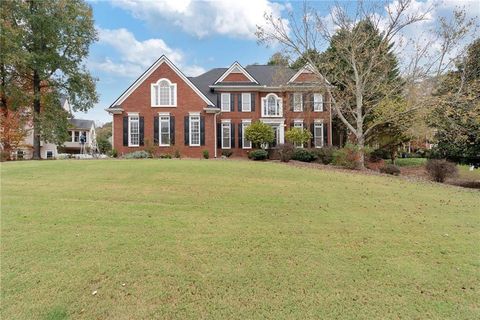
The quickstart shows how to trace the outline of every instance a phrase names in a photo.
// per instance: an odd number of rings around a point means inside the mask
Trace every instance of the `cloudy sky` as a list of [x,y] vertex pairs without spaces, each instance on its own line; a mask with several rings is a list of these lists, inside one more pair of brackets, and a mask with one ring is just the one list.
[[[299,10],[303,2],[293,1],[288,2],[263,0],[219,0],[206,2],[187,0],[156,1],[136,0],[121,0],[103,1],[90,1],[93,11],[99,39],[91,48],[90,55],[86,63],[92,74],[98,79],[97,90],[100,95],[100,102],[87,113],[78,113],[75,117],[92,119],[102,123],[112,120],[105,109],[144,71],[163,53],[188,76],[194,76],[215,67],[227,67],[236,60],[243,65],[254,63],[264,64],[276,49],[258,45],[254,33],[257,25],[263,24],[265,11],[284,20],[289,12]],[[422,10],[434,4],[438,5],[429,16],[429,20],[416,26],[409,31],[413,36],[429,29],[437,22],[440,16],[448,16],[454,7],[459,5],[467,7],[470,16],[480,15],[480,5],[478,1],[455,1],[413,0],[413,10]],[[310,3],[324,16],[328,16],[329,9],[335,2],[317,1]]]

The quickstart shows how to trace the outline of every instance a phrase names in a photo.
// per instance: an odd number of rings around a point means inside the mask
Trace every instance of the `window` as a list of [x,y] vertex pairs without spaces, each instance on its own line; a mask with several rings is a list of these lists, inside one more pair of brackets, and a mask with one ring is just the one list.
[[251,112],[251,94],[249,93],[242,93],[242,112]]
[[46,158],[49,159],[53,159],[53,151],[46,151]]
[[196,115],[195,116],[191,115],[189,119],[190,123],[189,124],[190,131],[189,144],[191,146],[200,146],[200,116]]
[[323,135],[323,123],[315,123],[314,126],[314,145],[316,148],[320,148],[323,147],[323,140],[324,142]]
[[301,112],[303,109],[303,98],[302,93],[294,93],[293,96],[293,111],[296,112]]
[[314,96],[314,111],[317,112],[322,112],[323,110],[323,95],[319,93],[315,93]]
[[139,116],[129,116],[129,128],[128,132],[129,132],[128,146],[139,146],[139,140],[140,136],[139,127]]
[[74,135],[73,131],[68,131],[68,134],[70,137],[69,141],[68,139],[67,142],[74,142],[73,133]]
[[152,84],[151,93],[151,102],[152,106],[176,106],[176,84],[171,83],[168,79],[160,79],[156,84]]
[[231,112],[231,107],[230,103],[231,103],[230,93],[221,93],[221,111]]
[[[304,129],[303,128],[303,121],[295,121],[294,124],[294,128]],[[294,143],[295,147],[299,148],[303,148],[303,145],[302,144]]]
[[17,150],[16,155],[17,160],[24,159],[24,156],[25,154],[23,150]]
[[159,136],[160,140],[159,143],[160,146],[170,146],[170,116],[160,116],[159,119],[159,128],[160,132]]
[[265,117],[278,117],[282,115],[282,102],[280,98],[274,94],[272,93],[273,94],[269,94],[264,98],[262,98],[262,116]]
[[251,122],[249,121],[245,121],[243,122],[242,123],[242,143],[243,149],[250,149],[252,148],[252,144],[251,141],[246,139],[245,136],[245,132],[248,126],[250,126]]
[[229,122],[222,122],[221,131],[222,145],[222,149],[230,149],[231,147],[231,123]]
[[79,142],[80,132],[78,131],[74,131],[74,140],[72,141],[76,142]]

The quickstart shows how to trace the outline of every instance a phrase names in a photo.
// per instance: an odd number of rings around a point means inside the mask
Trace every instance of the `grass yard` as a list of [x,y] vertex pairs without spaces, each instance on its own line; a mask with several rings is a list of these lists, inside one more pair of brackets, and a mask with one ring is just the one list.
[[1,164],[1,319],[390,319],[480,319],[480,192],[473,190],[424,182],[410,182],[402,178],[301,168],[274,163],[227,160],[101,160],[97,161],[30,161]]

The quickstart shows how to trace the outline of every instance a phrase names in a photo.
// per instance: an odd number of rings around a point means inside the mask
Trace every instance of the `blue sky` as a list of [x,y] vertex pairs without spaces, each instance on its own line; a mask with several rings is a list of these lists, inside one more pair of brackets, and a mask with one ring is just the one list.
[[[104,110],[145,70],[161,55],[165,54],[187,75],[194,76],[215,67],[227,67],[237,60],[243,65],[254,63],[264,64],[278,48],[269,48],[258,44],[254,35],[255,26],[264,22],[263,13],[268,12],[281,19],[286,19],[289,12],[298,12],[302,3],[297,1],[283,2],[276,2],[268,0],[218,0],[211,2],[204,2],[188,0],[157,1],[135,0],[123,0],[101,1],[88,1],[93,9],[95,24],[99,34],[99,41],[91,46],[90,55],[86,63],[92,75],[98,78],[97,89],[101,99],[94,108],[86,113],[77,113],[76,117],[96,120],[98,124],[110,121],[112,117]],[[427,25],[423,24],[423,29],[432,24],[440,12],[453,8],[459,1],[447,0],[442,2]],[[310,4],[317,8],[320,15],[327,17],[333,2],[317,1]],[[430,0],[421,1],[413,0],[416,9],[420,9],[438,1]],[[478,13],[478,6],[473,1],[464,1],[469,6]],[[347,4],[354,5],[354,1]]]

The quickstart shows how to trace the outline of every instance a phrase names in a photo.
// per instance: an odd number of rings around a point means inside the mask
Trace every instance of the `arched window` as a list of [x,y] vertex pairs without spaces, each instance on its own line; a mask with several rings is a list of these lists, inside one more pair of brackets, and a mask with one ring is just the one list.
[[167,79],[160,79],[156,83],[152,84],[151,91],[151,98],[152,106],[167,106],[169,107],[176,106],[176,84],[172,83]]
[[262,98],[262,116],[265,117],[277,117],[282,116],[282,100],[276,94],[270,93],[272,94],[268,94],[265,98]]

